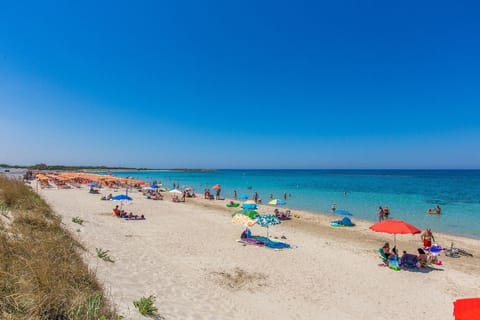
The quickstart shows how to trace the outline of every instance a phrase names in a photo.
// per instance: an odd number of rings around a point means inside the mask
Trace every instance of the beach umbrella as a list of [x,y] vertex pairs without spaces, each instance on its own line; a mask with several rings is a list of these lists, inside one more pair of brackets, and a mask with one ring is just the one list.
[[123,205],[123,201],[131,201],[133,200],[130,196],[121,194],[121,195],[114,196],[111,200],[114,201],[120,201],[121,205],[120,204],[120,209],[121,209]]
[[119,195],[112,197],[112,200],[115,201],[129,201],[133,200],[130,196],[121,194],[122,195]]
[[350,212],[346,210],[340,209],[339,209],[335,211],[336,214],[346,216],[352,216],[354,215]]
[[269,233],[269,226],[271,225],[280,224],[281,222],[275,215],[271,214],[267,214],[265,215],[257,215],[255,219],[256,219],[256,223],[261,226],[267,228],[267,237],[269,236],[268,231]]
[[253,210],[257,209],[257,205],[254,203],[250,203],[244,202],[246,203],[242,204],[242,208],[248,210]]
[[454,308],[453,315],[455,316],[455,320],[463,320],[480,319],[480,298],[466,298],[462,299],[457,299],[454,303]]
[[236,197],[241,200],[245,200],[248,199],[248,195],[244,194],[241,194]]
[[272,199],[272,200],[268,202],[268,204],[275,205],[284,205],[287,203],[282,199]]
[[244,215],[252,219],[256,217],[258,214],[258,212],[254,210],[242,209],[244,210],[240,210],[233,213],[232,216],[240,215]]
[[245,215],[241,214],[238,214],[234,216],[231,221],[234,224],[240,224],[245,226],[252,227],[256,222],[255,220]]
[[410,224],[401,220],[385,220],[374,224],[369,227],[373,231],[391,234],[395,235],[394,236],[394,246],[396,246],[396,234],[416,234],[421,233],[421,230]]
[[213,186],[212,189],[215,190],[220,190],[221,188],[220,184],[217,184]]

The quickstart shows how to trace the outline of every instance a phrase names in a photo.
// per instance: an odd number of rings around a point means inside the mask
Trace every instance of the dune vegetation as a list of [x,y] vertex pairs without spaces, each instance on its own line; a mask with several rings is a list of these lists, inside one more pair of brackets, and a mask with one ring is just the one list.
[[103,291],[94,274],[81,259],[81,251],[85,249],[62,227],[61,219],[53,212],[46,202],[22,182],[0,177],[0,319],[119,319],[114,310],[106,302]]

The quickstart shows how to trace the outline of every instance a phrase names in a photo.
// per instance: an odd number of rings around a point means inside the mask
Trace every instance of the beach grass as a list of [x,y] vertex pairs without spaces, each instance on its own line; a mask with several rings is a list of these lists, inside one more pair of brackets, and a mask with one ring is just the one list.
[[103,291],[94,274],[81,259],[80,252],[85,249],[61,226],[61,220],[39,196],[21,182],[0,177],[0,201],[2,208],[4,218],[0,219],[0,319],[119,319],[114,310],[105,301]]
[[145,316],[154,316],[158,309],[154,304],[155,296],[151,295],[147,297],[142,297],[138,300],[134,301],[133,302],[134,305],[141,314]]

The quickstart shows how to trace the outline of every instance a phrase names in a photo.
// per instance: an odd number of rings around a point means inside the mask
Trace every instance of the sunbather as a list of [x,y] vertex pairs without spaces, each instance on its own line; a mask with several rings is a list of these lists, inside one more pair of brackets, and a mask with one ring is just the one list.
[[418,260],[420,267],[425,267],[430,263],[430,259],[429,258],[425,252],[422,248],[418,248]]
[[382,256],[383,261],[384,259],[384,263],[388,263],[388,260],[392,259],[397,258],[396,248],[393,249],[393,251],[390,251],[390,247],[388,242],[386,242],[379,250],[379,252]]
[[113,210],[113,214],[118,217],[120,217],[120,210],[118,208],[118,204]]

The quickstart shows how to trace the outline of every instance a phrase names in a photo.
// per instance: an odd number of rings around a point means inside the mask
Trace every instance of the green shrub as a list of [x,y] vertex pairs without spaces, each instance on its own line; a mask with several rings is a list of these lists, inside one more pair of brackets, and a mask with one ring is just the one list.
[[109,250],[104,250],[100,248],[96,248],[97,257],[98,257],[103,260],[107,262],[115,263],[114,262],[114,260],[108,255]]
[[155,297],[152,295],[148,296],[150,297],[143,297],[136,301],[133,301],[133,305],[137,308],[140,313],[145,316],[153,316],[158,310],[156,306],[154,304]]
[[76,223],[80,225],[82,225],[84,221],[84,220],[77,216],[72,218],[72,222]]

